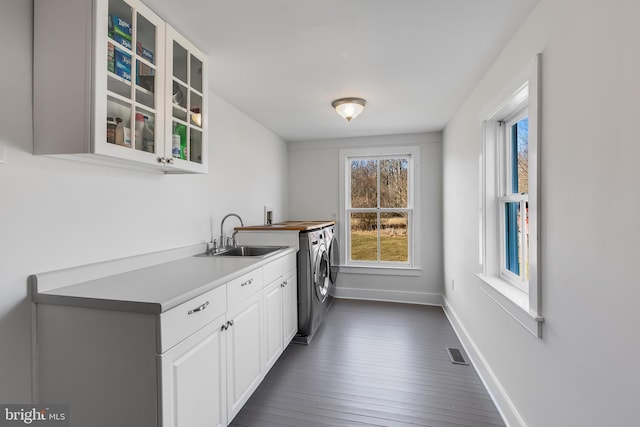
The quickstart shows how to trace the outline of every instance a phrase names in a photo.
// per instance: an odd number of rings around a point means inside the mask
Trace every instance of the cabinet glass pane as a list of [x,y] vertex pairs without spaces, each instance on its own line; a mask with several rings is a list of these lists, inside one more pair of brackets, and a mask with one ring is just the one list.
[[187,107],[187,97],[188,93],[187,88],[174,80],[173,85],[173,94],[172,98],[173,106],[173,117],[182,120],[186,122],[188,120]]
[[136,101],[150,108],[155,108],[155,98],[154,94],[155,88],[155,70],[142,61],[138,60],[136,63]]
[[131,72],[132,70],[131,55],[127,53],[119,47],[115,46],[111,43],[108,43],[108,63],[107,67],[109,72],[107,82],[107,89],[112,92],[129,99],[131,98]]
[[179,158],[184,160],[188,159],[188,152],[187,137],[188,127],[184,124],[173,120],[172,127],[172,156],[175,158]]
[[108,37],[116,42],[116,43],[130,51],[132,50],[132,9],[128,4],[121,0],[109,0],[108,29]]
[[190,132],[190,156],[189,158],[191,162],[202,163],[202,132],[199,130],[191,127]]
[[173,45],[173,76],[183,82],[188,84],[187,75],[187,50],[174,40]]
[[191,119],[190,123],[195,126],[202,127],[202,96],[191,90],[190,97],[190,111]]
[[156,27],[143,16],[139,14],[137,16],[136,39],[136,53],[138,56],[151,64],[155,64],[156,29]]
[[121,100],[110,97],[107,100],[107,133],[106,138],[107,142],[126,147],[131,147],[132,143],[131,125],[132,117],[132,105],[126,103]]
[[202,94],[202,89],[203,85],[202,80],[202,61],[190,54],[191,59],[190,70],[190,84],[191,88],[196,90]]

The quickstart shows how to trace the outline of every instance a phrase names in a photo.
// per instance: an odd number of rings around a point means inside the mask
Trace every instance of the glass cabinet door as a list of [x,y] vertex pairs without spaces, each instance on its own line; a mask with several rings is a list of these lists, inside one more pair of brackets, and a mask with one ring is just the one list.
[[135,152],[152,153],[148,161],[154,162],[159,145],[162,141],[156,128],[163,129],[158,124],[159,116],[162,112],[162,96],[158,96],[162,89],[162,71],[158,64],[163,64],[164,23],[154,13],[138,2],[128,2],[124,0],[108,0],[107,69],[107,112],[106,142]]
[[205,158],[206,154],[203,150],[203,131],[205,118],[204,103],[204,97],[203,56],[191,44],[170,28],[167,28],[167,43],[171,53],[168,59],[168,69],[171,69],[171,106],[167,114],[172,118],[168,132],[171,139],[170,155],[177,161],[182,161],[201,166],[205,164]]

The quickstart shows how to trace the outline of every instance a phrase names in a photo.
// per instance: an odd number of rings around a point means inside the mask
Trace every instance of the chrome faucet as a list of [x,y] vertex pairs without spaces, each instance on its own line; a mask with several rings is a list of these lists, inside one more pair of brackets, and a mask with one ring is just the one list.
[[225,238],[223,228],[226,219],[231,216],[235,216],[240,222],[241,226],[244,226],[242,218],[237,214],[232,213],[228,214],[222,219],[220,229],[220,247],[224,248],[225,247],[233,246],[233,247],[237,246],[237,242],[236,237],[238,231],[234,231],[231,238],[231,243],[225,241]]

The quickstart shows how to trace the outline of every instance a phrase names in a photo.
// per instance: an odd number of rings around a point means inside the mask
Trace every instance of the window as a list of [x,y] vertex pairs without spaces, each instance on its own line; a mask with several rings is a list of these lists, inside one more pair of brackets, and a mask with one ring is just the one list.
[[538,149],[540,124],[539,83],[540,55],[504,91],[497,101],[489,106],[484,117],[484,140],[480,163],[481,167],[480,270],[481,285],[485,293],[522,325],[536,336],[540,338],[543,319],[540,313],[540,276],[538,259],[539,239]]
[[345,246],[345,264],[351,266],[390,267],[412,267],[414,255],[415,211],[414,206],[415,166],[418,147],[398,148],[379,148],[342,150],[341,155],[344,166],[342,208],[342,217]]
[[502,156],[499,173],[501,193],[498,199],[500,216],[501,240],[501,267],[500,274],[501,278],[517,287],[525,293],[529,293],[528,284],[529,234],[528,225],[528,112],[524,110],[506,121],[499,121],[499,130],[500,152]]

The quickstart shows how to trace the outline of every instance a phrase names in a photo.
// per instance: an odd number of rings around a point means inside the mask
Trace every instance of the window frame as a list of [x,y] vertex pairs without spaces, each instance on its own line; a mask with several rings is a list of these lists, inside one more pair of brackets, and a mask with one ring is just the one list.
[[[344,149],[340,150],[340,226],[342,247],[341,256],[341,264],[345,267],[380,269],[410,270],[415,269],[419,251],[419,243],[417,238],[419,231],[419,172],[420,146],[381,146],[375,147]],[[373,212],[377,214],[378,225],[381,213],[392,212],[407,212],[408,254],[408,262],[388,261],[363,261],[351,259],[350,213],[357,213],[360,212]],[[407,208],[379,208],[380,175],[378,173],[378,193],[377,208],[351,208],[351,178],[350,170],[351,160],[363,159],[381,160],[407,158],[408,162],[408,185]],[[380,249],[379,244],[377,257],[380,258]]]
[[[540,201],[539,186],[540,172],[539,152],[541,104],[540,99],[541,88],[540,81],[541,56],[539,53],[504,89],[493,103],[489,104],[483,111],[480,118],[483,128],[483,142],[479,161],[480,169],[480,222],[479,271],[476,275],[481,279],[481,289],[514,319],[536,337],[542,337],[541,293],[540,274]],[[528,117],[528,190],[527,194],[529,239],[528,258],[528,281],[524,281],[506,268],[506,245],[504,204],[510,201],[519,201],[523,205],[521,197],[507,193],[507,181],[506,172],[508,164],[507,139],[508,123],[512,123],[525,113]]]

